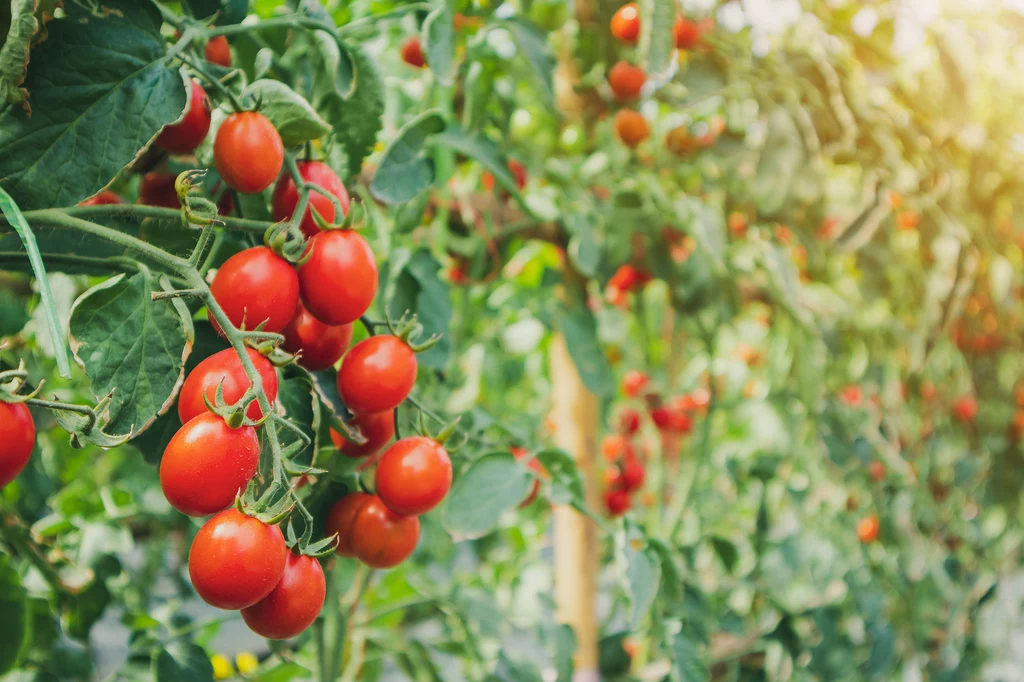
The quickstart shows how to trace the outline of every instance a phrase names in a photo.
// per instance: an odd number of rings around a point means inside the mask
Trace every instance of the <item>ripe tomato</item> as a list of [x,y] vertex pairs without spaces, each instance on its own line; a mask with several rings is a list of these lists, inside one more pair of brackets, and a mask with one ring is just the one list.
[[952,412],[955,419],[963,424],[973,422],[978,412],[978,405],[976,399],[972,396],[964,396],[957,399],[953,404]]
[[641,422],[640,414],[636,410],[630,409],[624,409],[620,415],[620,429],[627,435],[633,435],[639,430]]
[[181,121],[176,124],[164,126],[155,141],[157,146],[176,154],[184,154],[195,150],[208,134],[211,123],[211,107],[208,95],[197,81],[191,79],[191,90],[189,104]]
[[884,480],[886,472],[885,465],[881,462],[876,460],[869,463],[869,476],[876,482],[880,482]]
[[[180,420],[184,424],[201,414],[209,412],[203,400],[204,392],[212,404],[215,398],[217,386],[223,382],[223,395],[225,404],[233,404],[240,400],[251,384],[235,351],[230,348],[218,352],[201,361],[187,376],[179,393],[178,412]],[[275,368],[267,358],[254,350],[247,348],[247,353],[262,379],[263,388],[272,404],[276,399],[278,388],[278,378]],[[247,416],[256,421],[262,417],[262,411],[257,401],[252,401],[247,410]]]
[[377,263],[368,242],[359,234],[350,230],[329,230],[315,235],[309,242],[307,249],[308,260],[298,267],[298,276],[303,302],[311,313],[326,324],[338,325],[351,323],[363,315],[370,306],[377,291],[378,279]]
[[856,532],[858,538],[860,542],[866,544],[874,542],[878,539],[880,530],[880,523],[879,518],[875,515],[870,515],[863,518],[857,523]]
[[621,484],[624,490],[631,492],[636,490],[642,487],[645,480],[645,468],[642,462],[634,455],[625,457],[622,465],[621,480]]
[[357,558],[371,568],[390,568],[396,566],[410,556],[415,549],[419,536],[420,524],[417,516],[401,516],[388,509],[378,497],[372,496],[361,507],[355,517],[351,527],[351,538],[352,550]]
[[613,462],[617,460],[626,451],[629,446],[627,439],[623,436],[618,434],[609,434],[604,437],[601,444],[602,455],[605,460]]
[[[281,332],[293,318],[299,302],[299,278],[291,264],[279,257],[266,246],[251,247],[232,256],[217,270],[210,288],[215,298],[234,325],[239,328],[254,329],[261,323],[265,322],[263,329],[269,332]],[[211,319],[214,328],[220,332],[219,325]]]
[[325,533],[328,537],[333,535],[337,536],[335,552],[339,555],[346,557],[354,557],[355,555],[352,545],[353,536],[352,529],[356,516],[365,504],[375,497],[360,491],[347,495],[334,504],[328,513],[325,523]]
[[270,526],[233,508],[229,508],[208,520],[195,536],[189,554],[189,573],[194,589],[203,600],[215,607],[228,610],[238,610],[249,607],[265,598],[281,580],[288,553],[281,530],[276,526]]
[[634,99],[638,97],[646,80],[645,73],[641,68],[623,61],[619,61],[608,70],[607,80],[616,99],[623,100]]
[[628,370],[624,376],[622,384],[622,392],[628,397],[638,397],[643,393],[649,383],[649,379],[644,373],[637,370]]
[[[298,161],[297,166],[301,177],[306,181],[314,183],[328,191],[338,199],[343,209],[342,218],[347,213],[350,203],[350,198],[344,185],[336,173],[325,163],[318,161]],[[272,203],[273,218],[276,222],[291,219],[298,204],[299,194],[291,175],[286,173],[278,181],[273,192]],[[338,219],[334,202],[317,191],[310,191],[308,204],[299,227],[307,236],[312,237],[320,231],[312,215],[312,209],[316,210],[325,221],[332,224]]]
[[292,353],[302,352],[297,363],[311,371],[319,371],[333,366],[344,354],[351,342],[353,331],[351,324],[337,325],[333,326],[325,324],[310,313],[300,302],[296,309],[295,315],[283,331],[285,337],[283,348]]
[[633,44],[637,42],[640,28],[640,19],[638,6],[636,2],[632,2],[622,6],[614,13],[610,22],[610,30],[613,37],[622,42]]
[[424,514],[437,506],[444,499],[452,484],[452,465],[448,454],[442,445],[430,438],[421,435],[400,439],[384,452],[377,465],[375,479],[378,497],[391,511],[404,516],[410,516]]
[[296,636],[313,624],[322,609],[326,593],[326,583],[321,565],[315,558],[288,553],[283,574],[280,581],[268,596],[256,604],[241,611],[242,618],[252,631],[268,639],[286,639]]
[[411,36],[402,43],[401,50],[401,56],[403,61],[412,66],[420,69],[426,65],[426,61],[418,36]]
[[227,68],[231,66],[231,56],[230,47],[225,36],[215,36],[208,41],[204,49],[204,56],[207,61]]
[[697,46],[700,42],[702,33],[701,25],[682,16],[678,16],[673,27],[673,34],[676,47],[682,50],[690,50]]
[[347,440],[335,430],[331,430],[331,438],[333,442],[343,455],[354,458],[370,456],[380,451],[395,436],[394,419],[394,409],[376,413],[364,413],[355,415],[352,422],[367,440],[363,445],[357,445]]
[[0,449],[0,488],[7,485],[17,477],[27,464],[35,445],[35,428],[34,421],[26,404],[0,402],[0,441],[3,445]]
[[[531,490],[527,497],[520,503],[519,507],[523,508],[529,505],[537,498],[541,486],[540,477],[547,477],[547,472],[538,459],[535,457],[528,462],[528,468],[537,474],[538,478],[534,480]],[[517,460],[521,460],[530,454],[527,449],[518,447],[513,447],[509,449]]]
[[[528,172],[525,166],[520,162],[514,159],[510,159],[507,163],[507,167],[513,176],[517,189],[521,191],[526,187],[528,179]],[[481,185],[488,191],[493,191],[497,182],[491,172],[485,171],[481,176]],[[507,192],[502,191],[502,197],[506,199],[511,195]]]
[[346,355],[338,372],[337,383],[339,394],[349,409],[356,413],[370,413],[383,412],[397,407],[411,392],[417,376],[417,363],[415,355],[407,343],[389,334],[370,337],[355,345]]
[[181,206],[174,185],[177,176],[163,172],[149,172],[142,177],[139,187],[139,202],[144,205],[177,209]]
[[843,388],[840,393],[840,396],[844,403],[852,407],[857,407],[861,405],[863,401],[863,393],[861,387],[855,384],[850,384]]
[[160,482],[165,497],[176,510],[191,516],[204,516],[223,510],[233,503],[237,494],[257,472],[260,452],[259,442],[254,427],[246,426],[233,429],[226,424],[223,418],[211,412],[205,412],[190,420],[176,432],[167,445],[160,463]]
[[604,497],[604,502],[609,515],[614,516],[620,516],[630,509],[631,505],[631,500],[628,492],[622,489],[613,489],[605,492]]
[[79,203],[79,206],[91,206],[117,204],[121,204],[125,203],[122,197],[115,193],[109,190],[105,190]]
[[622,143],[634,149],[649,136],[650,128],[645,118],[640,112],[630,109],[619,109],[615,119],[615,130]]
[[233,113],[227,117],[218,129],[214,143],[214,163],[224,182],[237,191],[248,194],[261,192],[272,184],[277,178],[283,165],[284,149],[280,135],[269,120],[261,114],[253,111]]

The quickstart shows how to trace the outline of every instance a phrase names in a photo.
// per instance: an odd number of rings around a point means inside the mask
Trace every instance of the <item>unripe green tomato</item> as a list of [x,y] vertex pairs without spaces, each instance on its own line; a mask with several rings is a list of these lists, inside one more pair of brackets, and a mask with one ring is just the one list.
[[564,128],[559,139],[560,146],[563,151],[570,154],[578,154],[583,152],[586,148],[586,139],[585,132],[581,126],[577,124],[572,124]]

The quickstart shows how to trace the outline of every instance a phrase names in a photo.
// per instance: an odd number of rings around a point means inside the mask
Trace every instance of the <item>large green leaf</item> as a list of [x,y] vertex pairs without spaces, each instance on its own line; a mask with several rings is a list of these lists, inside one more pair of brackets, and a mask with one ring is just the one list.
[[13,0],[10,4],[12,14],[10,27],[0,50],[0,98],[12,105],[23,105],[30,110],[26,101],[29,92],[20,87],[24,80],[28,65],[30,43],[37,29],[38,24],[34,14],[35,0]]
[[417,355],[419,364],[426,367],[441,368],[447,363],[452,345],[449,330],[452,313],[449,285],[439,277],[441,266],[428,250],[422,249],[405,258],[393,255],[392,262],[401,264],[396,273],[387,275],[390,281],[387,291],[387,308],[389,316],[396,320],[407,312],[415,313],[422,328],[422,340],[435,335],[440,336],[438,343]]
[[304,98],[282,82],[268,79],[260,79],[249,85],[243,92],[243,96],[251,96],[260,102],[260,111],[272,122],[279,133],[285,146],[295,147],[326,135],[331,130],[331,126],[319,116],[311,104]]
[[213,682],[213,668],[209,657],[203,648],[196,644],[186,641],[177,641],[170,644],[165,648],[158,650],[154,655],[152,665],[153,672],[156,682]]
[[562,306],[558,313],[557,319],[560,330],[565,337],[569,351],[584,384],[589,390],[600,396],[610,394],[614,389],[614,379],[603,351],[598,341],[596,320],[591,312],[580,304],[571,307]]
[[494,528],[503,513],[521,503],[528,495],[532,480],[525,468],[521,466],[510,452],[493,452],[472,462],[467,470],[461,474],[452,487],[442,512],[442,524],[449,533],[460,539],[480,537]]
[[405,125],[397,134],[385,151],[370,186],[370,190],[374,197],[388,205],[392,205],[411,200],[435,181],[434,161],[425,154],[425,146],[429,137],[443,131],[446,125],[445,117],[437,110],[430,110],[421,114]]
[[502,22],[502,26],[509,30],[520,51],[524,54],[533,68],[534,75],[545,103],[550,107],[554,102],[554,82],[553,77],[556,60],[552,51],[547,42],[547,33],[528,20],[520,16],[516,16]]
[[684,631],[674,635],[672,642],[672,651],[674,658],[674,666],[679,682],[705,682],[709,679],[707,666],[703,657],[698,649],[696,640]]
[[[383,82],[374,64],[364,51],[358,46],[349,46],[349,55],[354,74],[349,83],[351,92],[341,91],[341,86],[335,82],[333,90],[318,101],[319,109],[332,125],[334,133],[345,153],[346,159],[347,177],[357,176],[361,170],[363,162],[372,150],[382,126],[382,117],[384,109]],[[322,49],[331,51],[325,38]]]
[[[278,401],[282,406],[289,421],[304,432],[313,446],[311,452],[316,453],[317,435],[321,421],[320,402],[309,373],[296,371],[285,378],[279,385]],[[283,447],[301,441],[297,434],[288,429],[278,428],[279,439]],[[310,462],[310,457],[301,457],[302,465]],[[304,449],[296,453],[307,451]]]
[[105,0],[103,12],[90,13],[85,3],[68,3],[66,17],[49,23],[49,38],[33,50],[25,85],[34,114],[30,117],[18,106],[7,104],[0,111],[0,183],[23,209],[72,206],[100,190],[154,138],[163,125],[180,117],[186,102],[186,92],[181,74],[169,65],[160,33],[161,15],[150,2],[135,0]]
[[565,450],[555,449],[541,450],[536,456],[550,478],[551,484],[550,501],[557,504],[570,504],[585,505],[585,490],[583,478],[573,458]]
[[422,42],[425,47],[425,53],[427,64],[432,72],[443,85],[450,85],[456,65],[455,58],[455,35],[453,23],[453,15],[446,2],[442,2],[442,6],[435,9],[427,16],[422,27]]
[[184,376],[184,363],[192,349],[194,332],[190,315],[180,299],[152,302],[156,282],[146,270],[132,276],[118,275],[99,284],[83,294],[73,305],[69,327],[72,351],[90,379],[93,393],[98,397],[113,393],[107,432],[116,434],[141,433],[172,405]]
[[21,654],[29,642],[31,635],[29,605],[26,592],[8,556],[0,554],[0,613],[4,614],[0,621],[0,675],[6,673],[16,665]]

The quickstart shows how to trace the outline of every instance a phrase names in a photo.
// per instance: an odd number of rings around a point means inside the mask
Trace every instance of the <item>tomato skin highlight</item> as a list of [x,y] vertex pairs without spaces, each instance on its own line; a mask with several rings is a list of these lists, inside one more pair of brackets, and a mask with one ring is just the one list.
[[634,1],[620,7],[614,14],[610,22],[610,30],[612,35],[619,41],[631,44],[635,44],[638,39],[640,27],[640,20],[638,6]]
[[215,36],[209,40],[204,48],[204,56],[206,60],[211,63],[217,64],[226,68],[231,66],[231,56],[229,44],[225,36]]
[[283,165],[284,149],[280,135],[271,122],[260,113],[248,111],[230,114],[218,129],[214,143],[214,163],[224,182],[237,191],[248,194],[259,193],[268,187],[277,179]]
[[[270,332],[281,332],[294,317],[299,301],[299,285],[298,276],[290,264],[265,246],[250,248],[233,255],[218,270],[209,289],[234,325],[240,328],[244,322],[245,328],[251,330],[266,321],[263,330]],[[214,328],[221,334],[219,324],[211,318]]]
[[191,546],[188,563],[190,577],[196,593],[211,606],[227,610],[239,610],[249,607],[265,598],[281,580],[288,553],[281,530],[276,526],[270,526],[233,508],[229,508],[208,520],[198,532]]
[[426,61],[418,36],[411,36],[404,41],[401,47],[401,56],[404,62],[416,68],[422,68],[426,65]]
[[268,596],[256,604],[241,611],[242,618],[252,631],[268,639],[288,639],[301,633],[313,624],[322,609],[326,593],[325,577],[320,563],[313,557],[296,555],[289,552],[281,580]]
[[352,541],[352,550],[357,558],[371,568],[391,568],[401,563],[411,555],[415,548],[419,538],[420,524],[417,516],[401,516],[388,509],[377,496],[371,496],[355,515],[351,529]]
[[345,356],[338,373],[337,384],[339,394],[349,409],[356,413],[375,413],[390,410],[398,406],[410,393],[415,384],[417,373],[417,363],[415,354],[407,343],[397,337],[388,335],[372,336],[355,345]]
[[180,203],[174,187],[176,176],[163,172],[149,172],[142,177],[139,187],[139,202],[144,205],[180,209]]
[[79,203],[79,206],[91,206],[104,205],[121,204],[125,203],[124,199],[113,191],[105,190]]
[[325,536],[337,535],[335,547],[336,554],[346,557],[354,557],[355,553],[352,546],[353,536],[352,532],[355,519],[365,504],[369,502],[375,496],[360,492],[354,492],[338,500],[329,511],[325,521]]
[[378,461],[375,478],[378,496],[384,505],[397,514],[405,516],[421,515],[431,510],[441,503],[451,487],[452,479],[452,467],[449,455],[442,445],[430,438],[422,436],[402,438],[385,451]]
[[[342,207],[342,216],[337,216],[335,203],[316,190],[310,192],[307,206],[299,227],[306,236],[311,237],[320,232],[312,213],[314,208],[327,223],[333,224],[348,213],[350,197],[340,178],[327,164],[319,161],[298,161],[297,167],[303,180],[314,183],[328,191],[338,199]],[[285,173],[277,182],[272,198],[272,213],[275,221],[285,221],[292,217],[299,201],[299,194],[294,181],[289,173]]]
[[260,452],[259,442],[254,428],[249,426],[231,429],[221,417],[211,412],[206,412],[191,419],[175,433],[165,449],[160,465],[160,480],[164,496],[175,509],[190,516],[204,516],[218,512],[230,506],[239,492],[257,472]]
[[331,428],[330,432],[332,441],[342,454],[348,457],[355,458],[366,457],[377,453],[395,436],[394,419],[394,409],[378,413],[360,413],[355,415],[352,422],[367,440],[364,444],[358,445],[347,440],[339,433]]
[[344,355],[352,339],[353,329],[351,324],[328,326],[311,314],[300,301],[293,318],[283,331],[285,338],[283,345],[284,349],[292,353],[302,352],[297,363],[310,371],[318,371],[331,367]]
[[373,302],[378,287],[378,270],[376,260],[368,242],[359,234],[350,230],[329,230],[315,235],[309,242],[307,249],[308,260],[299,266],[298,274],[302,300],[306,307],[316,318],[329,325],[350,324],[363,315]]
[[[212,404],[215,398],[218,384],[223,383],[223,396],[226,404],[233,404],[242,398],[250,385],[241,362],[234,350],[230,348],[218,352],[201,361],[187,376],[179,394],[178,411],[180,420],[184,424],[201,414],[210,412],[203,401],[204,392]],[[278,379],[276,370],[268,359],[253,349],[247,348],[247,354],[260,375],[265,393],[272,404],[276,399],[278,391]],[[246,414],[250,419],[257,420],[263,416],[257,400],[249,404]]]
[[175,154],[185,154],[193,151],[201,144],[208,134],[211,123],[211,105],[208,95],[199,83],[193,79],[191,83],[190,101],[182,121],[176,124],[164,126],[155,141],[155,145]]
[[0,451],[0,489],[13,481],[21,472],[27,464],[34,449],[36,432],[33,418],[27,406],[23,403],[12,403],[0,402]]

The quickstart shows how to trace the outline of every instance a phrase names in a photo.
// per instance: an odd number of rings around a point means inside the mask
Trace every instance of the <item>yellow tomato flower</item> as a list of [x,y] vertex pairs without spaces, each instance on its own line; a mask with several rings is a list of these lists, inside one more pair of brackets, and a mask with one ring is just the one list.
[[217,654],[211,657],[211,662],[213,669],[214,678],[218,680],[222,680],[230,678],[233,674],[234,670],[230,661],[222,655]]
[[237,655],[235,661],[237,667],[240,673],[244,675],[248,675],[256,671],[259,665],[259,661],[255,655],[249,652],[242,652]]

